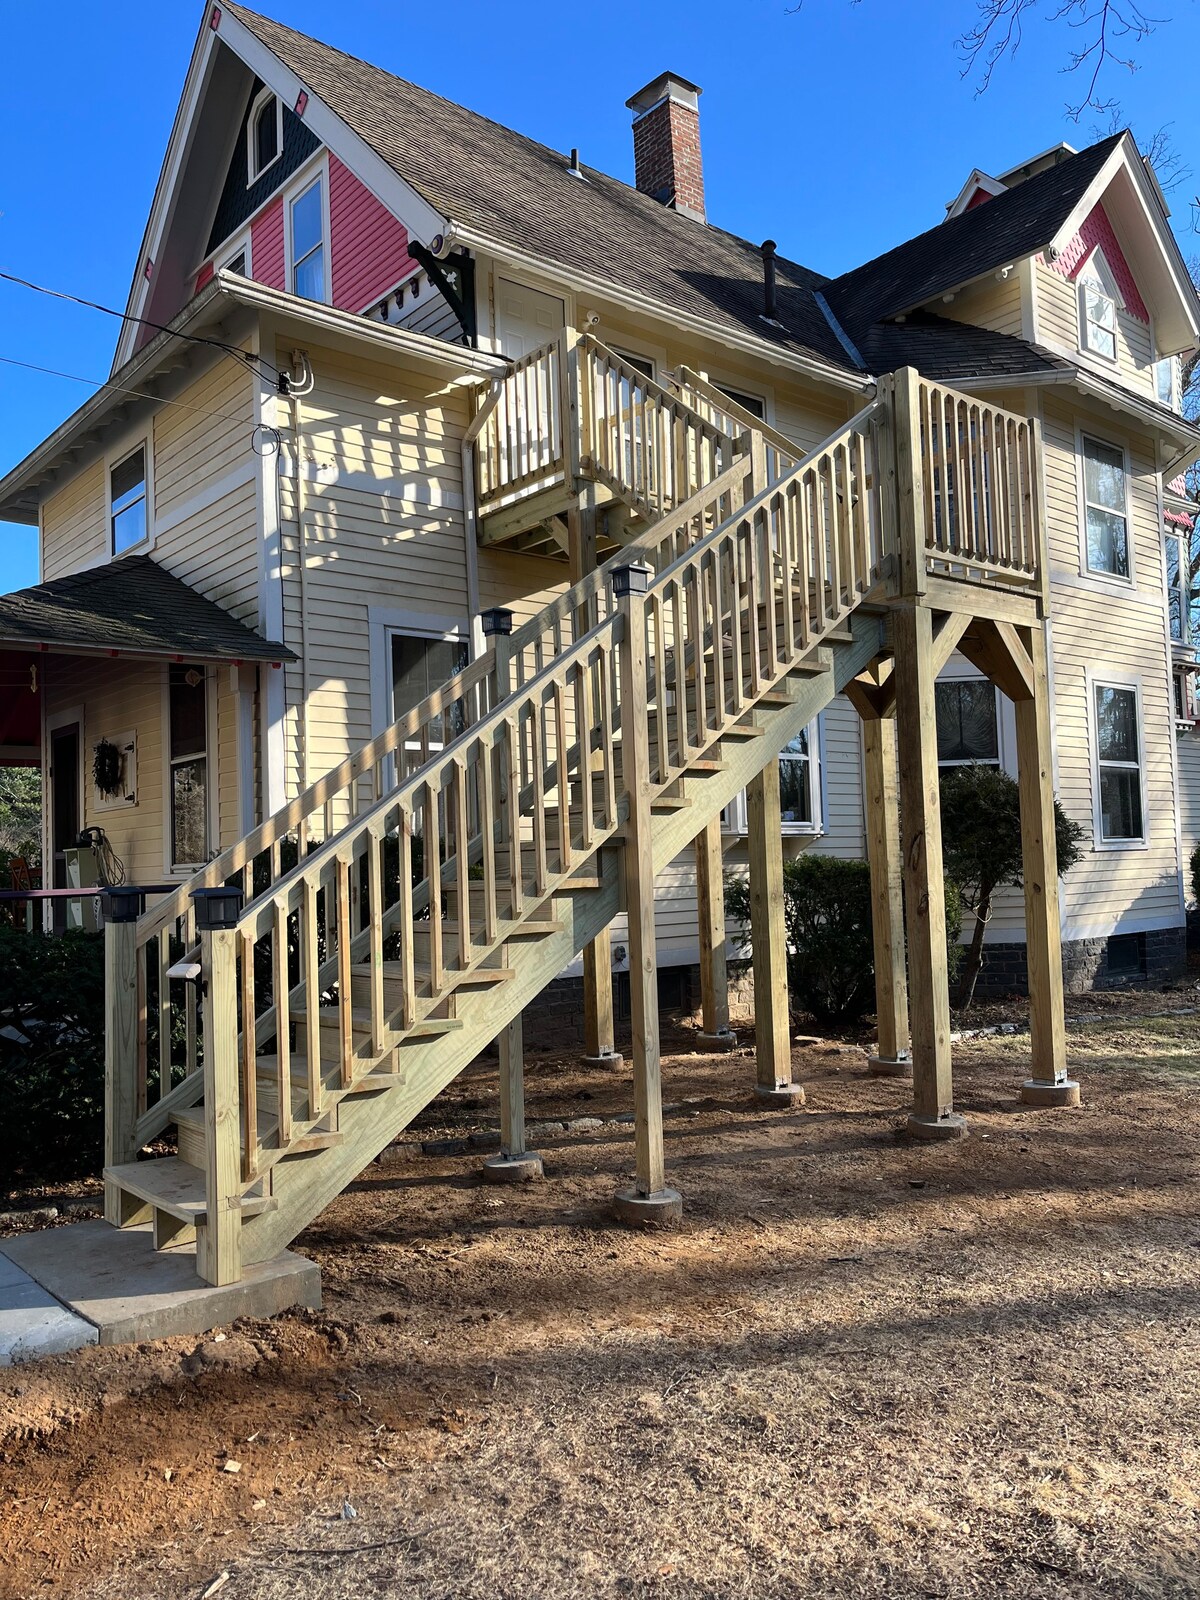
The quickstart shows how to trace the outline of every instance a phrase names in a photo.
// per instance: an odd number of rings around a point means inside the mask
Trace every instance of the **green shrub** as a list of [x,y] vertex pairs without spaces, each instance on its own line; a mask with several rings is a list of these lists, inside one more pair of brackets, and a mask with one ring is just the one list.
[[[826,1023],[843,1023],[857,1018],[874,1008],[873,941],[869,868],[865,862],[805,853],[784,862],[784,895],[789,995],[794,1005]],[[750,917],[749,881],[744,874],[728,874],[726,880],[726,906],[729,917],[748,929]],[[956,886],[947,882],[946,905],[948,960],[953,975],[960,957],[958,938],[962,924],[961,898]]]
[[103,935],[75,930],[55,938],[0,926],[0,1101],[5,1109],[0,1121],[0,1170],[6,1178],[63,1178],[98,1172],[102,1164],[104,1081]]

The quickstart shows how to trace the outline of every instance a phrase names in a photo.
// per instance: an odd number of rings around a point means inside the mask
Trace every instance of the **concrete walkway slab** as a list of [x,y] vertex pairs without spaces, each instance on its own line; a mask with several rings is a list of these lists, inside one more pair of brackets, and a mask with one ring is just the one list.
[[248,1267],[241,1282],[218,1289],[205,1283],[196,1275],[194,1251],[186,1247],[155,1252],[149,1225],[120,1230],[99,1219],[25,1235],[0,1244],[0,1252],[65,1307],[92,1326],[101,1345],[135,1342],[174,1335],[198,1334],[243,1316],[268,1317],[295,1305],[317,1308],[321,1305],[320,1270],[314,1262],[287,1250],[272,1261]]
[[14,1262],[0,1254],[0,1368],[45,1356],[73,1350],[99,1342],[98,1329],[91,1323],[65,1307]]

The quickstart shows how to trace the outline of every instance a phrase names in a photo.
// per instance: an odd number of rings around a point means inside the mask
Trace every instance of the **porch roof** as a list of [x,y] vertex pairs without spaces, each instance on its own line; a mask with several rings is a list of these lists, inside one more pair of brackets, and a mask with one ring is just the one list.
[[281,663],[298,659],[285,645],[267,640],[146,555],[132,555],[62,578],[0,596],[0,645],[71,654],[93,654],[216,661]]

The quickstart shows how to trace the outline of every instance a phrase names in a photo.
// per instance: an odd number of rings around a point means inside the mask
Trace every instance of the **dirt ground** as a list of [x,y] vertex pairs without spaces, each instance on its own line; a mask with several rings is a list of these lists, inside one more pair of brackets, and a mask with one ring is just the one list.
[[[621,1124],[542,1137],[548,1181],[515,1191],[478,1180],[479,1154],[422,1156],[419,1137],[493,1125],[495,1082],[483,1066],[462,1080],[297,1242],[323,1268],[325,1310],[236,1326],[225,1336],[83,1352],[0,1374],[0,1596],[139,1600],[291,1600],[295,1596],[515,1597],[1111,1597],[1200,1595],[1200,1015],[1145,1016],[1189,997],[1081,1001],[1069,1049],[1086,1097],[1079,1111],[1029,1111],[1014,1098],[1028,1061],[1027,1035],[962,1040],[955,1048],[957,1098],[972,1135],[957,1145],[915,1146],[898,1135],[909,1089],[869,1078],[856,1044],[798,1044],[794,1070],[810,1091],[804,1108],[765,1113],[751,1100],[752,1056],[696,1056],[680,1031],[666,1037],[667,1169],[685,1197],[685,1222],[676,1232],[634,1235],[609,1222],[609,1197],[631,1169],[631,1129]],[[582,1075],[571,1057],[529,1062],[529,1119],[615,1116],[631,1108],[628,1074]]]

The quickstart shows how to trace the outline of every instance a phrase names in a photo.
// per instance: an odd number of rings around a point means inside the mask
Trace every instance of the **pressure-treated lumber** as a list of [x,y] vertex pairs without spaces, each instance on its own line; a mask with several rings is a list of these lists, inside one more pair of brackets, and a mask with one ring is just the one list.
[[910,1016],[915,1105],[908,1126],[916,1136],[945,1137],[964,1131],[965,1125],[953,1112],[945,911],[932,652],[932,614],[920,603],[895,610],[893,620],[900,783],[900,815],[910,982]]
[[787,974],[787,946],[784,908],[781,809],[779,783],[779,760],[776,756],[761,769],[747,786],[747,804],[752,952],[754,977],[757,1090],[761,1098],[777,1104],[803,1100],[803,1089],[792,1081]]
[[864,718],[863,728],[868,860],[870,873],[877,1026],[877,1043],[870,1069],[878,1075],[901,1075],[907,1072],[910,1045],[901,866],[896,725],[893,718]]
[[1045,635],[1040,624],[1028,630],[1021,641],[1030,662],[1034,695],[1015,704],[1019,779],[1027,964],[1030,1000],[1032,1071],[1021,1098],[1036,1104],[1077,1105],[1080,1089],[1067,1072],[1053,781],[1053,749]]
[[[138,1033],[137,926],[132,921],[107,921],[104,934],[105,1000],[105,1167],[109,1167],[132,1161],[136,1153]],[[105,1180],[105,1217],[114,1226],[129,1226],[147,1219],[149,1213],[143,1205],[131,1203],[117,1184]]]
[[204,1078],[207,1201],[204,1226],[197,1228],[197,1272],[206,1282],[218,1286],[234,1283],[241,1277],[241,1147],[237,1005],[237,954],[239,939],[237,931],[224,929],[201,932],[201,959],[206,991]]
[[702,1040],[719,1047],[726,1046],[733,1040],[730,1029],[721,825],[719,817],[711,820],[695,839],[693,845],[698,923],[702,1027]]

